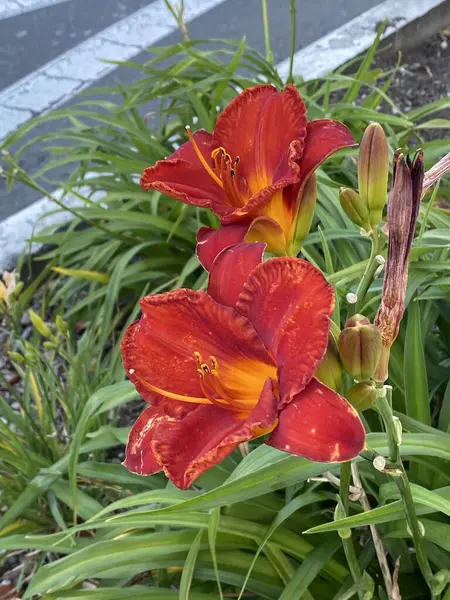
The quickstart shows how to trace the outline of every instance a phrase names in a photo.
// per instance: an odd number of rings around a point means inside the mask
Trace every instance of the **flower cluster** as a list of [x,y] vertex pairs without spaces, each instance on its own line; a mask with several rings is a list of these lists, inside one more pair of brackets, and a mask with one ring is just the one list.
[[[296,257],[311,224],[316,198],[315,170],[331,153],[355,143],[346,126],[330,119],[307,122],[305,105],[295,86],[287,86],[281,93],[270,85],[261,85],[241,92],[219,116],[214,132],[196,131],[172,156],[145,170],[140,181],[143,189],[155,189],[188,204],[209,208],[221,219],[219,229],[200,228],[196,253],[209,275],[208,291],[181,290],[146,297],[141,300],[142,317],[128,328],[121,345],[126,374],[149,405],[134,424],[127,447],[125,464],[133,473],[150,474],[163,470],[178,487],[185,489],[200,475],[245,442],[264,435],[268,444],[283,451],[324,462],[348,461],[359,454],[365,445],[365,431],[357,412],[342,396],[319,380],[317,371],[327,351],[334,300],[333,290],[317,267]],[[264,262],[265,249],[279,256]]]

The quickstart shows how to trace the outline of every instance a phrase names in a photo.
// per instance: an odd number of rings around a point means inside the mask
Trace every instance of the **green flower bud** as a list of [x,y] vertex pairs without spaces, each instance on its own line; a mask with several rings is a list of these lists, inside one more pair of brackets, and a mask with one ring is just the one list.
[[378,226],[382,219],[382,214],[387,198],[387,189],[389,170],[389,157],[387,140],[381,125],[377,123],[373,123],[366,128],[360,146],[358,166],[359,194],[363,202],[367,205],[369,210],[371,227],[374,229]]
[[25,364],[25,358],[20,354],[16,352],[10,351],[8,354],[13,361],[19,364]]
[[[344,506],[340,497],[336,495],[337,502],[334,513],[334,521],[338,521],[347,517]],[[351,528],[344,528],[336,530],[338,534],[341,539],[348,539],[352,536]]]
[[297,200],[298,204],[296,219],[294,227],[293,245],[293,252],[297,255],[300,251],[303,245],[303,243],[309,233],[313,219],[316,205],[317,193],[317,177],[315,173],[312,173],[305,185],[301,197]]
[[369,214],[369,209],[367,203],[363,201],[357,192],[349,188],[341,188],[339,194],[339,198],[341,206],[346,214],[353,223],[367,231],[371,230]]
[[67,324],[61,316],[62,315],[57,315],[55,322],[58,330],[62,335],[66,335],[68,331],[68,326]]
[[324,357],[318,367],[315,373],[315,377],[324,384],[335,391],[339,391],[342,382],[343,376],[342,368],[340,360],[338,347],[333,335],[330,330],[327,350]]
[[365,317],[357,314],[348,320],[343,331],[340,333],[338,344],[340,356],[345,370],[355,379],[359,381],[369,379],[374,373],[378,365],[381,353],[382,342],[381,335],[377,328]]
[[346,398],[353,407],[359,412],[366,410],[372,407],[377,397],[377,390],[371,381],[360,381],[347,391]]
[[51,337],[51,331],[49,327],[45,323],[41,317],[31,309],[29,309],[29,313],[31,321],[33,325],[38,332],[45,337]]
[[51,341],[44,341],[43,345],[45,349],[49,350],[53,350],[57,349],[58,346],[53,342]]

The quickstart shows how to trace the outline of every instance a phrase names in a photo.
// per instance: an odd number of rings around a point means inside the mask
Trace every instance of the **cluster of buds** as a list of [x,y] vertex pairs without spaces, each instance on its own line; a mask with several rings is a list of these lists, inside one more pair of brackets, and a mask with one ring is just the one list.
[[383,210],[386,203],[389,168],[389,156],[387,139],[381,126],[377,123],[373,123],[366,128],[361,142],[358,163],[358,175],[359,193],[349,188],[340,188],[340,202],[344,211],[353,222],[364,230],[369,233],[376,230],[383,218]]
[[375,325],[371,324],[368,318],[357,313],[347,321],[343,330],[340,334],[338,342],[339,353],[344,369],[357,382],[347,393],[347,399],[359,412],[371,407],[376,398],[376,390],[372,378],[377,368],[380,359],[382,347],[382,341],[380,333]]

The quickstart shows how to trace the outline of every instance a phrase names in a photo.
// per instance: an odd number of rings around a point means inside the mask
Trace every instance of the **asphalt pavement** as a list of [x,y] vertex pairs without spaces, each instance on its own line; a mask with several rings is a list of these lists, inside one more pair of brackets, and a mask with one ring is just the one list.
[[[0,0],[0,146],[21,124],[26,124],[35,116],[52,113],[56,108],[67,108],[89,98],[90,91],[99,87],[127,86],[140,78],[139,70],[116,65],[112,61],[130,60],[142,64],[149,59],[148,48],[171,45],[183,39],[164,0],[13,0]],[[415,31],[439,27],[441,14],[448,18],[450,0],[408,0],[407,11],[403,0],[296,0],[297,40],[294,58],[294,72],[308,79],[321,76],[363,52],[372,44],[380,21],[389,20],[386,34]],[[219,38],[241,40],[245,35],[248,45],[264,54],[264,33],[260,0],[184,0],[185,20],[191,39]],[[0,178],[0,270],[12,267],[39,219],[39,227],[50,225],[55,228],[62,217],[54,213],[54,204],[24,184],[17,184],[7,191],[4,180]],[[274,59],[281,76],[286,77],[291,40],[290,0],[267,0],[271,43]],[[20,166],[32,175],[49,159],[44,142],[36,142],[20,155]],[[68,179],[73,165],[61,165],[39,184],[57,197],[59,183]],[[38,125],[20,141],[21,145],[34,137],[52,133],[66,124],[56,119]],[[65,202],[77,203],[75,196],[66,198]],[[8,146],[12,152],[18,148],[17,142]],[[422,26],[428,20],[431,24]]]
[[[111,42],[115,42],[113,58],[121,54],[121,46],[130,46],[134,61],[142,63],[148,60],[148,52],[140,51],[141,31],[129,29],[119,35],[114,30],[108,38],[101,38],[103,32],[144,7],[155,10],[155,19],[161,19],[159,1],[150,2],[143,0],[69,0],[0,20],[0,106],[5,106],[3,128],[16,112],[26,120],[29,116],[52,110],[41,101],[38,84],[31,80],[26,92],[31,99],[25,105],[23,87],[9,98],[6,92],[22,80],[40,72],[49,63],[68,53],[74,66],[61,73],[53,67],[47,89],[61,88],[64,100],[56,104],[61,107],[68,107],[80,101],[79,89],[114,85],[118,80],[125,86],[140,77],[137,71],[124,67],[119,67],[80,86],[78,72],[89,68],[88,59],[79,48],[94,39],[97,45],[96,56],[111,54]],[[187,24],[192,39],[210,37],[240,39],[245,35],[249,45],[260,51],[264,52],[264,37],[260,0],[220,0]],[[378,0],[297,0],[297,51],[378,4]],[[268,0],[272,50],[277,63],[288,56],[290,48],[290,21],[289,0]],[[9,192],[0,181],[0,221],[36,200],[40,195],[23,185],[17,185]],[[43,164],[47,156],[40,144],[23,155],[21,165],[32,174]],[[169,22],[173,30],[159,39],[157,45],[167,46],[182,39],[166,8],[160,29],[164,33]],[[33,134],[48,133],[61,124],[52,122],[38,128]],[[63,168],[54,175],[55,180],[69,175],[69,168]],[[186,9],[201,4],[198,0],[185,0]]]

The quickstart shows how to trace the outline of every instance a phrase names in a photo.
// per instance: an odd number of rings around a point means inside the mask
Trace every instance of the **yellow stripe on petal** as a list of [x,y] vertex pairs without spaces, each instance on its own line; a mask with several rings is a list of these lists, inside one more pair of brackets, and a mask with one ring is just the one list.
[[[136,377],[136,380],[143,385],[148,389],[152,391],[168,398],[183,402],[193,403],[198,404],[213,404],[210,400],[204,397],[195,397],[187,396],[170,392],[153,385],[138,377]],[[226,402],[222,400],[216,400],[218,402],[226,404]]]

